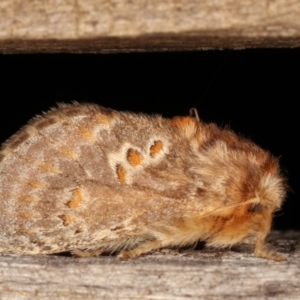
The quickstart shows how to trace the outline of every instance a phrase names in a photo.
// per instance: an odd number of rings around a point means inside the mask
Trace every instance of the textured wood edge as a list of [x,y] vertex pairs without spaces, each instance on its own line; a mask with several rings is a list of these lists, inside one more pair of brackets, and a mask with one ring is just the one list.
[[202,36],[198,37],[190,36],[160,35],[158,36],[131,38],[108,38],[77,40],[12,40],[0,41],[0,53],[7,54],[30,53],[120,53],[143,52],[187,51],[208,50],[218,49],[219,50],[228,49],[232,49],[239,50],[249,48],[291,48],[300,47],[300,38],[247,38],[238,36],[232,37],[226,36]]
[[0,291],[1,299],[131,299],[204,299],[249,299],[299,299],[300,291],[300,232],[273,232],[269,238],[269,242],[280,251],[288,254],[288,260],[280,263],[258,258],[253,255],[251,247],[244,245],[231,250],[215,250],[207,248],[199,250],[163,250],[133,260],[121,261],[112,256],[89,258],[78,258],[59,256],[0,256]]
[[0,5],[0,53],[59,52],[68,52],[79,53],[83,52],[98,53],[152,51],[223,49],[261,48],[270,47],[300,47],[300,2],[296,0],[221,0],[217,1],[203,0],[160,0],[140,1],[118,0],[87,0],[83,1],[69,0],[24,1],[10,0],[1,0]]

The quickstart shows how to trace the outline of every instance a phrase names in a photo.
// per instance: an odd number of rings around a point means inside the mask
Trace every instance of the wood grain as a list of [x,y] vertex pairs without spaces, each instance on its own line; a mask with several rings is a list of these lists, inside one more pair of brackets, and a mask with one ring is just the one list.
[[300,291],[300,232],[290,231],[286,232],[272,232],[269,238],[270,244],[282,252],[288,254],[288,260],[280,263],[258,258],[253,255],[251,246],[244,245],[229,251],[206,248],[195,250],[188,249],[179,251],[173,250],[162,250],[137,259],[122,261],[113,256],[106,256],[91,258],[76,258],[65,256],[0,256],[0,294],[2,299],[101,299],[194,299],[299,299]]
[[48,0],[42,1],[0,0],[0,53],[48,52],[93,52],[100,53],[146,51],[191,50],[228,48],[237,49],[252,47],[300,47],[300,2],[295,0],[167,0],[132,1],[128,0]]

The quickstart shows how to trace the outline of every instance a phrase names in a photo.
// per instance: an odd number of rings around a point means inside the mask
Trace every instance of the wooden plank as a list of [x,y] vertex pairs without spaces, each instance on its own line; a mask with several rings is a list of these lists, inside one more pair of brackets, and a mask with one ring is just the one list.
[[269,242],[280,251],[288,254],[288,260],[284,262],[276,262],[254,257],[252,247],[244,245],[230,250],[216,250],[208,248],[196,250],[187,249],[178,251],[174,250],[163,250],[135,259],[124,261],[119,260],[114,256],[106,256],[91,258],[77,258],[65,256],[0,256],[0,291],[1,299],[52,299],[159,299],[169,300],[188,299],[294,299],[299,299],[300,293],[300,232],[290,231],[286,232],[274,232],[270,235]]
[[167,0],[132,1],[128,0],[87,0],[83,1],[71,0],[48,0],[42,1],[22,0],[0,0],[0,53],[52,52],[92,52],[99,53],[145,51],[190,50],[229,48],[236,49],[252,47],[300,47],[300,2],[295,0]]

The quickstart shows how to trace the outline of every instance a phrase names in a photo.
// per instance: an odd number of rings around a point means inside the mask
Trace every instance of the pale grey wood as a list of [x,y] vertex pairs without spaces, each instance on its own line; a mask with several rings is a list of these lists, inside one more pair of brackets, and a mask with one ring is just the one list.
[[252,47],[300,47],[300,0],[146,0],[86,0],[82,1],[76,0],[0,0],[0,53],[48,52],[94,52],[98,53],[115,52],[182,50],[190,50],[228,48],[237,49]]
[[175,300],[184,299],[300,299],[300,232],[274,232],[270,235],[269,242],[277,249],[288,254],[288,260],[284,262],[275,262],[255,257],[252,253],[252,247],[245,245],[230,251],[226,250],[217,250],[206,248],[198,250],[187,249],[178,251],[172,250],[163,250],[139,258],[126,261],[121,261],[112,256],[89,258],[78,258],[59,256],[0,256],[0,296],[1,300],[12,299],[52,299],[152,299]]

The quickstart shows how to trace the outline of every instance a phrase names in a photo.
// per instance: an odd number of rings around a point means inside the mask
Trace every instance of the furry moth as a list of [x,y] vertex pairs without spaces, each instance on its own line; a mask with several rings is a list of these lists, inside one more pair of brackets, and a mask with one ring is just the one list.
[[211,246],[226,247],[245,242],[254,244],[254,252],[258,256],[278,261],[284,259],[284,255],[266,250],[265,239],[271,227],[273,213],[280,208],[285,196],[285,181],[280,172],[278,161],[268,152],[263,150],[252,142],[214,124],[206,124],[194,117],[175,117],[169,120],[158,115],[147,115],[116,111],[93,104],[70,104],[61,104],[31,121],[3,144],[0,154],[0,253],[33,254],[47,254],[69,251],[78,256],[92,256],[107,252],[119,252],[119,258],[133,258],[157,248],[189,245],[201,239]]

